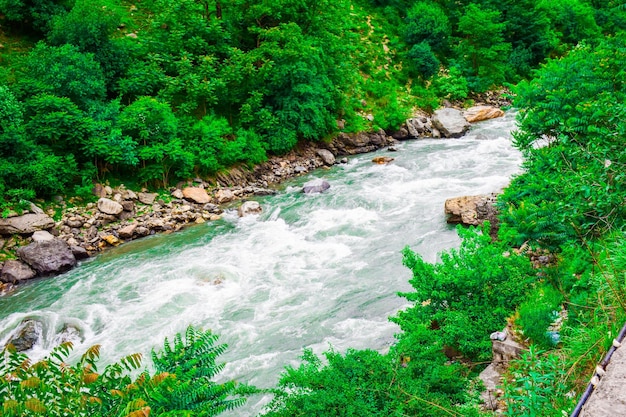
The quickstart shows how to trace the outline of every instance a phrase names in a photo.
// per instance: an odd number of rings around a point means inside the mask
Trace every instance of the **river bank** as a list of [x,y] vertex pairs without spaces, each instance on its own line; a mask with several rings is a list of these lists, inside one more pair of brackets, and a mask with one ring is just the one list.
[[[397,132],[390,136],[384,131],[351,134],[339,133],[331,142],[305,143],[283,156],[275,157],[251,169],[247,167],[235,167],[210,179],[196,178],[157,193],[151,193],[146,190],[130,190],[122,185],[115,188],[97,183],[92,192],[100,200],[82,205],[72,206],[72,201],[59,200],[57,205],[43,210],[33,204],[29,213],[0,221],[0,233],[11,236],[0,241],[9,258],[15,255],[16,259],[6,259],[1,266],[0,293],[9,295],[14,285],[36,277],[53,276],[71,269],[81,260],[128,241],[158,233],[172,233],[192,224],[219,220],[225,205],[234,205],[251,197],[272,194],[274,187],[287,179],[321,168],[347,162],[347,156],[370,152],[387,147],[391,150],[397,141],[422,137],[459,137],[470,127],[464,119],[459,126],[449,128],[460,129],[461,133],[452,133],[437,119],[424,114],[411,119]],[[464,114],[466,119],[473,121],[500,116],[502,112],[498,108],[469,108]],[[453,111],[460,118],[461,111],[448,108],[441,111]]]

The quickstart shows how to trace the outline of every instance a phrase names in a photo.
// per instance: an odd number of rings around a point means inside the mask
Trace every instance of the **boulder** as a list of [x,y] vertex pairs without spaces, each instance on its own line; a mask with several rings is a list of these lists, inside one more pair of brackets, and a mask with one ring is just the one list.
[[372,162],[378,164],[388,164],[392,162],[395,158],[384,156],[377,156],[372,159]]
[[138,200],[142,203],[148,205],[152,205],[159,194],[155,193],[151,193],[141,192],[137,194],[137,196]]
[[432,123],[428,118],[424,117],[418,117],[414,118],[406,119],[406,125],[408,132],[408,136],[412,138],[417,138],[426,136],[430,134],[432,130]]
[[56,239],[32,243],[26,246],[20,247],[17,251],[18,257],[36,271],[41,276],[52,275],[64,272],[75,266],[77,261],[68,244],[62,240],[55,238]]
[[501,117],[505,115],[504,111],[499,108],[491,106],[476,106],[469,108],[463,112],[463,116],[469,123],[473,123],[481,121]]
[[463,116],[462,112],[456,109],[450,108],[443,108],[434,112],[432,119],[432,123],[435,128],[440,131],[443,136],[447,138],[457,138],[463,136],[470,127],[469,123]]
[[89,254],[86,249],[80,246],[76,245],[70,245],[70,250],[77,260],[81,260],[84,259],[89,258]]
[[15,217],[5,218],[0,218],[0,234],[4,235],[21,234],[30,234],[40,230],[46,230],[54,227],[55,223],[52,218],[45,214],[37,214],[29,213],[24,215]]
[[45,212],[39,207],[33,203],[31,202],[29,202],[29,209],[31,213],[38,214],[44,214]]
[[445,201],[445,213],[447,216],[447,222],[452,224],[460,223],[466,225],[478,225],[488,220],[494,226],[497,221],[497,211],[494,205],[496,198],[495,194],[488,195],[466,196],[452,198]]
[[110,199],[106,198],[100,198],[97,203],[98,210],[103,213],[111,215],[118,215],[124,210],[123,206],[119,203]]
[[244,217],[250,215],[254,215],[259,214],[262,212],[262,208],[260,204],[258,202],[254,201],[245,201],[238,209],[238,213],[239,217]]
[[302,191],[307,194],[317,193],[321,193],[325,191],[330,188],[330,184],[326,181],[321,179],[314,179],[304,184]]
[[175,189],[175,190],[171,192],[171,196],[177,199],[183,199],[184,197],[184,195],[181,189]]
[[10,283],[14,284],[22,281],[34,278],[36,276],[36,272],[24,263],[16,260],[7,260],[2,268],[0,275],[0,281],[6,283]]
[[18,352],[27,351],[36,345],[41,339],[43,331],[43,325],[41,322],[33,320],[25,320],[12,337],[9,339],[9,343],[13,345]]
[[135,222],[134,224],[130,224],[124,227],[120,228],[117,232],[119,237],[123,239],[131,239],[133,236],[138,226]]
[[55,238],[52,234],[46,231],[37,231],[33,233],[32,238],[34,242],[39,242],[43,241],[52,240]]
[[185,199],[199,204],[205,204],[211,202],[211,197],[207,193],[205,189],[197,187],[187,187],[182,190],[182,194]]
[[335,156],[329,150],[323,149],[317,149],[316,152],[317,154],[322,160],[326,165],[331,166],[335,164]]
[[234,193],[231,190],[227,189],[221,189],[216,192],[215,197],[218,203],[218,204],[222,204],[227,203],[233,201],[236,197]]

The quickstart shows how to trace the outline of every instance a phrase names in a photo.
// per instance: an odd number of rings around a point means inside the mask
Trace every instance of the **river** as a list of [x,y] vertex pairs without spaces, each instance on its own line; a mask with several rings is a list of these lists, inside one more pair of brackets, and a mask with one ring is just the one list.
[[[342,351],[348,347],[386,350],[398,328],[387,319],[407,304],[396,292],[409,290],[410,271],[402,265],[401,248],[408,246],[434,262],[439,251],[459,245],[454,227],[446,224],[443,207],[447,197],[488,193],[500,190],[519,169],[522,157],[511,145],[510,131],[514,126],[514,115],[510,112],[503,118],[476,124],[465,138],[448,140],[425,139],[400,143],[394,153],[386,151],[351,157],[348,163],[317,171],[282,184],[277,195],[257,199],[264,209],[260,216],[238,218],[234,207],[227,210],[222,220],[195,226],[174,234],[154,236],[122,245],[87,261],[60,277],[34,281],[19,287],[14,295],[0,299],[0,346],[5,344],[11,333],[25,318],[34,318],[45,323],[41,342],[30,355],[40,358],[54,345],[57,333],[67,324],[79,328],[82,336],[75,349],[77,355],[93,344],[102,344],[102,362],[107,363],[134,352],[148,353],[161,346],[164,338],[183,331],[189,324],[212,329],[230,349],[221,357],[227,364],[220,377],[232,378],[261,387],[272,387],[285,365],[296,365],[303,348],[308,347],[319,353],[331,348]],[[314,178],[323,178],[332,185],[324,194],[308,195],[301,193],[301,184]],[[233,415],[254,415],[267,399],[256,399]],[[396,158],[390,165],[372,164],[371,159],[378,154]]]

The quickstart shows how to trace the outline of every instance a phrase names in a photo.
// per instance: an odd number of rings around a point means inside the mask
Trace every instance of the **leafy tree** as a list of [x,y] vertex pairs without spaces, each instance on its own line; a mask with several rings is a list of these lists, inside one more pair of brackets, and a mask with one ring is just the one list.
[[545,12],[558,32],[561,40],[564,44],[574,45],[580,41],[586,39],[595,39],[599,37],[600,33],[600,29],[595,21],[593,8],[587,1],[573,0],[542,0],[537,5],[538,9]]
[[51,23],[55,16],[62,14],[67,11],[67,5],[65,1],[45,0],[0,0],[0,13],[4,15],[5,19],[15,25],[40,33],[45,33],[51,28]]
[[484,91],[495,85],[501,85],[505,79],[506,63],[511,50],[511,45],[504,41],[505,24],[501,22],[501,14],[495,10],[482,8],[476,4],[472,3],[465,8],[463,16],[459,20],[458,30],[461,36],[461,40],[456,48],[456,56],[468,80],[470,88],[475,91]]
[[410,64],[417,72],[419,74],[425,78],[429,78],[436,74],[439,71],[440,63],[436,56],[435,56],[428,43],[422,42],[423,43],[416,44],[412,46],[407,55]]
[[40,41],[29,53],[26,57],[23,67],[19,69],[19,75],[16,87],[19,93],[18,97],[24,99],[28,97],[46,93],[60,97],[66,97],[83,110],[87,109],[91,102],[103,100],[106,94],[104,79],[100,66],[94,59],[93,54],[81,53],[75,46],[67,45],[55,47],[46,45]]
[[435,4],[421,1],[414,3],[409,10],[406,18],[405,35],[406,43],[410,46],[426,43],[437,54],[441,57],[445,55],[449,50],[449,45],[451,34],[451,27],[447,16],[442,8]]
[[94,58],[100,65],[110,90],[114,89],[114,84],[123,73],[128,64],[129,56],[126,39],[116,39],[111,36],[120,24],[121,19],[119,14],[115,12],[103,2],[97,1],[77,0],[68,13],[56,16],[53,21],[52,28],[48,36],[48,40],[51,45],[60,46],[67,44],[75,45],[81,53],[92,53]]
[[182,177],[191,174],[193,156],[183,148],[182,142],[178,134],[178,121],[168,105],[150,97],[143,97],[126,107],[120,114],[117,125],[122,135],[130,137],[135,143],[137,155],[142,168],[139,174],[139,178],[144,181],[157,181],[166,186],[172,174]]
[[516,105],[525,109],[520,114],[520,130],[515,136],[516,145],[525,153],[524,174],[517,177],[501,199],[503,218],[518,242],[529,240],[555,249],[568,239],[586,239],[620,227],[625,215],[623,201],[625,193],[622,180],[625,160],[621,139],[625,131],[623,120],[626,109],[623,104],[624,87],[622,67],[626,58],[623,36],[609,38],[596,47],[587,46],[579,47],[562,59],[551,61],[538,72],[535,80],[519,84]]

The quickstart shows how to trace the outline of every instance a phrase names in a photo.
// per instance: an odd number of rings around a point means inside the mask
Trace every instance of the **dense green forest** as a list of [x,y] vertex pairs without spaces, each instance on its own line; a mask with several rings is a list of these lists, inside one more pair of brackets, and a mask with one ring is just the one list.
[[[332,1],[286,0],[264,1],[144,0],[135,4],[113,1],[0,0],[1,25],[0,44],[0,184],[5,206],[20,200],[90,189],[93,180],[138,180],[157,187],[194,175],[207,176],[237,164],[256,164],[271,155],[285,153],[301,141],[323,141],[338,131],[338,120],[344,119],[347,132],[381,128],[393,132],[416,108],[433,109],[445,99],[469,104],[474,94],[504,85],[512,86],[520,113],[515,143],[525,156],[524,168],[499,199],[501,228],[495,241],[482,229],[458,229],[463,239],[461,248],[444,253],[434,266],[406,248],[403,263],[413,271],[413,292],[402,294],[412,305],[392,318],[402,329],[388,354],[367,350],[329,351],[323,359],[306,350],[300,367],[286,369],[265,412],[270,416],[488,416],[479,409],[477,374],[490,361],[489,333],[510,323],[531,348],[511,366],[503,394],[508,416],[561,416],[571,410],[595,366],[626,318],[625,164],[626,4],[619,0],[528,0]],[[134,355],[97,373],[97,348],[87,351],[78,365],[64,364],[70,347],[64,344],[43,361],[32,365],[25,355],[7,351],[0,373],[0,392],[4,415],[209,416],[239,405],[254,388],[212,381],[221,368],[215,360],[225,349],[210,332],[191,329],[153,355],[155,373],[131,374],[141,365]],[[527,254],[548,251],[556,261],[537,270]],[[557,337],[546,330],[562,311],[567,315]],[[445,355],[452,349],[457,359]]]

